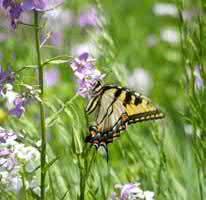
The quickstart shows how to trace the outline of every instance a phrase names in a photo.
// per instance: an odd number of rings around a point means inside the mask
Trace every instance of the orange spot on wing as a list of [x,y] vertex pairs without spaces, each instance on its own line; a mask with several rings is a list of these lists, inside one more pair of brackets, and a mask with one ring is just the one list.
[[96,132],[95,131],[91,131],[92,138],[93,137],[95,137],[96,136]]
[[128,115],[127,114],[123,114],[122,117],[122,121],[124,122],[128,120]]

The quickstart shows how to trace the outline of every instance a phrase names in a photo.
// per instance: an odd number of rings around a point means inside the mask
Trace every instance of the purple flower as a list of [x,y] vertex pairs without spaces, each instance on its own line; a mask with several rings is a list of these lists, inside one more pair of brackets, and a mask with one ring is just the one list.
[[7,143],[14,141],[17,137],[15,133],[11,131],[6,130],[0,127],[0,144]]
[[201,74],[201,70],[200,66],[196,66],[194,71],[195,81],[195,85],[198,90],[202,89],[204,86],[204,81]]
[[29,11],[27,10],[32,10],[43,11],[46,6],[48,2],[43,0],[26,0],[22,3],[24,4],[22,6],[23,10]]
[[12,0],[2,0],[1,3],[2,6],[6,9],[9,7],[12,2]]
[[16,159],[13,157],[12,153],[10,153],[7,157],[3,158],[0,158],[0,167],[6,169],[6,170],[11,171],[13,168],[14,170],[14,168],[17,163]]
[[77,81],[79,85],[78,91],[78,94],[84,97],[90,98],[92,95],[92,91],[98,81],[103,79],[104,77],[104,75],[100,73],[101,72],[97,70],[94,65],[94,60],[90,59],[89,58],[89,54],[85,52],[86,53],[81,54],[79,57],[74,59],[71,65],[72,70],[73,68],[74,73],[77,78]]
[[[33,175],[34,169],[35,169],[39,166],[40,162],[40,154],[38,150],[32,146],[28,146],[24,144],[23,144],[16,140],[17,136],[13,131],[7,130],[0,127],[0,178],[1,186],[5,186],[5,190],[10,191],[17,192],[21,189],[23,185],[21,177],[22,177],[21,173],[24,169],[24,172],[30,173],[30,176]],[[26,186],[27,185],[29,185],[28,181],[30,180],[29,179],[25,179]]]
[[51,68],[53,69],[49,69],[45,71],[44,76],[45,74],[44,78],[45,84],[49,87],[51,87],[57,84],[60,78],[59,70],[55,68]]
[[14,143],[17,138],[16,134],[12,131],[8,130],[6,130],[0,127],[0,172],[2,167],[3,168],[9,170],[13,169],[15,165],[16,161],[14,157],[13,156],[13,151],[8,147]]
[[135,183],[128,183],[123,185],[119,184],[115,185],[115,187],[118,191],[117,192],[113,192],[112,195],[111,200],[129,200],[133,199],[144,200],[154,200],[154,192],[147,191],[143,191],[140,187],[140,185],[139,183],[133,184]]
[[0,96],[1,94],[5,84],[9,84],[7,83],[12,84],[15,80],[15,76],[14,72],[10,69],[8,71],[4,71],[2,67],[1,66],[0,64]]
[[81,60],[81,59],[79,56],[80,60],[79,61],[81,62],[76,61],[78,62],[75,61],[75,65],[72,66],[73,70],[75,71],[75,75],[81,80],[82,80],[87,76],[88,76],[92,73],[94,68],[92,63],[88,62],[85,60]]
[[14,116],[20,118],[25,111],[25,107],[30,100],[32,99],[39,100],[39,90],[32,87],[28,85],[25,86],[25,88],[24,92],[20,93],[15,92],[12,85],[15,80],[15,75],[13,71],[11,69],[7,71],[4,71],[2,67],[0,65],[0,90],[1,104],[3,101],[3,106],[1,105],[2,108],[6,110],[6,113],[10,113],[9,114]]
[[22,1],[10,0],[1,0],[0,4],[1,2],[2,7],[8,11],[11,22],[11,25],[13,29],[16,29],[17,23],[23,11],[29,11],[33,10],[40,11],[45,11],[53,8],[63,3],[64,0],[26,0]]
[[10,17],[12,29],[13,27],[15,30],[17,22],[20,16],[23,11],[21,4],[21,1],[20,3],[16,1],[12,0],[3,0],[2,3],[3,8],[7,9]]
[[27,102],[26,98],[22,97],[17,97],[14,101],[13,103],[15,107],[9,111],[10,114],[15,116],[19,118],[20,118],[25,111],[25,107]]
[[99,19],[98,14],[97,16],[97,11],[95,7],[91,7],[81,13],[79,19],[79,24],[81,27],[90,26],[94,26],[94,27],[98,25]]
[[11,20],[11,24],[12,28],[16,29],[14,28],[16,28],[17,21],[19,18],[23,10],[22,11],[21,5],[17,3],[13,3],[11,7],[10,8],[9,12]]
[[11,154],[13,152],[11,150],[7,149],[0,149],[0,157],[5,157]]
[[63,42],[64,36],[62,32],[53,32],[51,36],[51,41],[52,45],[59,47],[62,46]]
[[23,113],[25,111],[26,99],[27,98],[22,97],[15,92],[13,91],[13,87],[12,85],[15,80],[15,75],[12,71],[11,69],[7,71],[4,71],[2,67],[0,65],[0,96],[6,99],[6,103],[10,114],[16,116],[16,117],[20,117]]
[[121,196],[120,200],[124,200],[128,199],[129,195],[132,193],[136,192],[137,188],[137,185],[133,184],[125,184],[121,189]]
[[22,3],[24,4],[22,6],[23,10],[29,11],[27,10],[45,11],[55,8],[56,6],[60,5],[65,1],[63,0],[26,0]]

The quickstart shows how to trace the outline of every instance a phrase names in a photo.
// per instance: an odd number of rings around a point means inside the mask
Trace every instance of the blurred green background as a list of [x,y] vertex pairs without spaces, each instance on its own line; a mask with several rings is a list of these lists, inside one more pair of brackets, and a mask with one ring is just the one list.
[[[64,103],[76,95],[77,86],[73,72],[68,64],[51,65],[45,66],[45,74],[49,74],[54,69],[58,71],[58,80],[53,84],[46,84],[46,93],[45,102],[49,126],[47,131],[48,139],[48,161],[58,156],[60,157],[49,170],[47,180],[48,188],[47,199],[78,199],[84,198],[80,195],[85,188],[85,199],[109,199],[115,184],[140,182],[144,190],[155,191],[155,199],[170,200],[196,200],[205,198],[205,181],[204,156],[205,148],[203,135],[205,134],[205,98],[204,84],[198,90],[194,70],[201,63],[197,55],[200,49],[205,49],[205,43],[200,42],[199,26],[200,22],[198,17],[201,13],[202,25],[205,29],[205,8],[201,1],[183,1],[125,0],[114,1],[108,0],[101,1],[71,0],[65,2],[56,18],[50,12],[46,17],[42,15],[42,24],[46,24],[42,33],[42,41],[49,32],[62,33],[58,44],[49,39],[41,49],[44,60],[56,56],[64,54],[76,56],[80,52],[86,50],[97,60],[97,66],[99,70],[107,75],[104,81],[107,84],[117,84],[131,88],[152,99],[155,104],[159,106],[166,116],[163,120],[132,125],[113,144],[109,145],[110,159],[108,165],[101,150],[96,153],[94,162],[92,156],[96,152],[94,147],[89,154],[85,153],[89,145],[84,143],[85,136],[89,134],[84,111],[87,101],[79,96],[74,98],[57,117],[54,113],[58,111]],[[36,56],[33,31],[31,27],[21,25],[14,31],[7,27],[5,12],[0,12],[0,56],[0,64],[4,67],[12,66],[15,71],[25,66],[36,64]],[[33,141],[39,141],[38,107],[35,103],[28,106],[24,117],[19,120],[10,118],[5,126],[17,130]],[[78,18],[82,12],[92,6],[95,6],[101,26],[82,27],[78,25]],[[17,82],[32,85],[37,85],[37,72],[33,69],[27,69],[18,73]],[[24,19],[32,22],[32,14],[27,14]],[[183,13],[184,23],[180,20]],[[203,64],[205,56],[204,52],[202,56]],[[92,162],[92,166],[87,167]]]

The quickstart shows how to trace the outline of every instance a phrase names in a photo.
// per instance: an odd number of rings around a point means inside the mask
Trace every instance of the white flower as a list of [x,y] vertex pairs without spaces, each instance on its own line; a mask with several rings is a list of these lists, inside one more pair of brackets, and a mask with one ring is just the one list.
[[154,192],[149,191],[145,191],[144,194],[144,199],[147,200],[154,200],[154,196],[155,196]]
[[2,93],[2,97],[6,99],[7,100],[6,105],[8,109],[9,109],[13,108],[14,104],[13,105],[14,101],[18,95],[19,94],[13,91],[13,86],[10,84],[6,84],[4,87],[4,93]]
[[23,184],[22,183],[21,177],[19,176],[18,172],[13,170],[12,171],[8,171],[4,170],[6,171],[0,171],[0,175],[1,179],[0,180],[2,185],[5,185],[9,192],[10,191],[18,192],[21,188]]
[[176,17],[178,16],[178,12],[177,8],[174,4],[164,3],[158,3],[154,5],[153,10],[154,14],[158,16],[171,16]]
[[193,134],[193,126],[190,124],[185,124],[184,126],[184,130],[186,134],[191,135]]
[[21,190],[19,189],[21,189],[23,185],[22,180],[20,177],[16,176],[12,177],[10,180],[9,189],[10,191],[14,191],[17,192]]
[[203,88],[204,86],[204,81],[201,75],[201,70],[200,66],[195,66],[194,73],[193,71],[195,78],[195,86],[197,90],[198,88],[198,90]]
[[167,28],[163,30],[162,30],[160,34],[161,34],[161,37],[163,41],[173,44],[177,44],[178,43],[180,39],[179,35],[177,31],[171,28]]
[[15,153],[18,159],[19,159],[23,162],[25,163],[25,168],[27,172],[31,172],[35,169],[40,165],[40,155],[39,151],[35,148],[31,146],[26,146],[23,144],[17,144],[15,148]]
[[15,149],[15,151],[14,151],[18,158],[23,160],[28,161],[32,159],[33,159],[34,155],[33,157],[33,147],[29,146],[30,147],[27,147],[23,144],[16,144]]
[[128,81],[128,87],[132,89],[141,93],[148,94],[150,92],[150,88],[151,90],[153,84],[152,81],[150,74],[144,69],[142,68],[137,68],[137,70],[136,68],[130,76],[129,74]]
[[128,183],[123,185],[119,184],[115,185],[115,189],[120,190],[116,193],[117,192],[113,192],[112,195],[111,200],[120,200],[118,199],[125,200],[154,200],[154,192],[148,191],[143,191],[140,187],[140,183]]
[[16,144],[17,135],[12,131],[10,130],[5,130],[4,128],[0,127],[0,147],[6,147],[10,145]]
[[0,169],[2,170],[6,170],[10,171],[18,168],[19,167],[15,165],[17,165],[17,162],[13,154],[10,154],[8,157],[4,158],[0,158]]
[[30,182],[29,187],[29,189],[30,187],[32,191],[39,196],[40,196],[40,188],[39,181],[35,178],[37,177],[33,177],[33,180]]
[[[3,186],[9,191],[18,192],[22,187],[23,186],[22,181],[21,172],[26,169],[26,172],[30,173],[40,165],[40,154],[38,150],[32,146],[27,146],[24,144],[20,143],[15,139],[17,139],[17,135],[12,131],[8,130],[6,130],[0,127],[0,181]],[[27,188],[28,184],[28,180],[25,180],[25,185]]]
[[193,18],[198,16],[198,12],[199,12],[197,9],[193,8],[194,9],[187,10],[183,10],[182,13],[183,19],[186,21],[191,22]]
[[157,45],[158,41],[159,43],[157,36],[153,34],[152,34],[148,36],[147,39],[147,45],[151,48]]

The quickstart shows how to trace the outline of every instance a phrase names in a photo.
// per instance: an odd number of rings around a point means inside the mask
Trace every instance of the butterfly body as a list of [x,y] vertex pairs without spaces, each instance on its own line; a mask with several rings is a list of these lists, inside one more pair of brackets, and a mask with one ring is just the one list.
[[126,129],[129,124],[150,120],[160,119],[164,117],[164,115],[157,107],[153,105],[149,99],[138,93],[130,90],[130,89],[113,85],[101,85],[99,82],[94,89],[94,95],[89,102],[86,108],[86,112],[89,114],[93,114],[95,118],[95,125],[89,127],[90,135],[86,137],[85,141],[94,145],[98,148],[102,145],[107,151],[107,144],[112,143],[114,139],[120,136],[120,132]]

